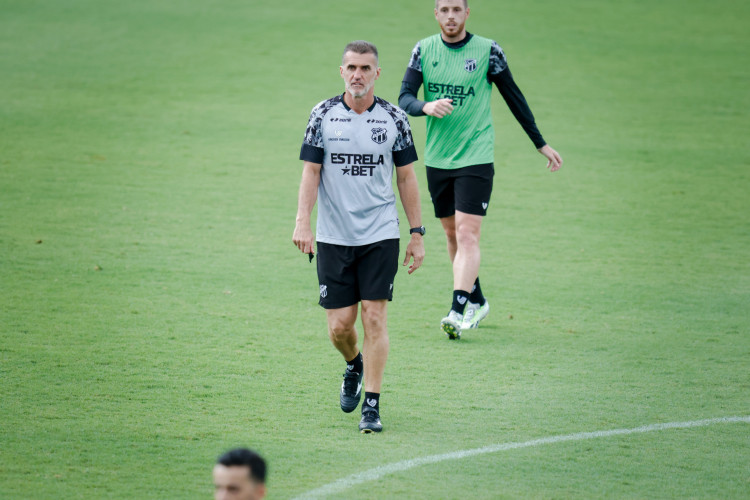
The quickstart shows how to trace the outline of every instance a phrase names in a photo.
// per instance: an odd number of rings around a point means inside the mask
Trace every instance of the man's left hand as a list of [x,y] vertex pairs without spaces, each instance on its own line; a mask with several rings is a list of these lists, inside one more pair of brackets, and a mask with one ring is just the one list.
[[413,262],[409,267],[408,274],[412,273],[422,265],[425,256],[425,252],[422,234],[415,233],[411,235],[410,243],[407,246],[405,258],[403,266],[409,265],[409,260],[413,258]]
[[560,169],[563,163],[563,161],[559,153],[552,148],[548,145],[546,145],[541,148],[537,150],[548,159],[547,167],[552,173]]

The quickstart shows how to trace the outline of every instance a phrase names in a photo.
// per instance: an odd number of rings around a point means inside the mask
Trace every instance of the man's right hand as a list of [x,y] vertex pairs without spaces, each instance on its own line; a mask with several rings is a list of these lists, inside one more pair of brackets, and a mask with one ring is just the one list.
[[302,223],[297,223],[293,235],[293,243],[302,253],[309,254],[314,253],[314,247],[313,242],[314,238],[309,226]]
[[446,116],[451,114],[453,110],[452,99],[448,98],[445,98],[434,101],[426,102],[422,109],[423,112],[427,115],[439,118],[442,118]]

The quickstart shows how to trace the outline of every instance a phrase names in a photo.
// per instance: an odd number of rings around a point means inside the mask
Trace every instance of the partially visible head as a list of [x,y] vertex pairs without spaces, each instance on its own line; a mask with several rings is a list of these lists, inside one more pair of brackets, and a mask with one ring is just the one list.
[[372,44],[362,40],[351,42],[345,47],[340,68],[340,73],[345,82],[345,88],[353,98],[361,98],[366,96],[373,91],[375,79],[376,81],[380,74],[380,69],[378,66],[378,55],[377,48]]
[[465,24],[470,12],[468,5],[467,0],[436,0],[434,13],[441,29],[443,39],[450,42],[456,42],[462,40],[466,35]]
[[[447,1],[445,0],[436,0],[435,3],[435,9],[438,9],[440,3]],[[468,0],[462,0],[463,5],[464,9],[468,9]]]
[[214,500],[260,500],[266,495],[266,464],[262,457],[253,451],[245,448],[239,448],[228,451],[219,457],[213,469],[213,476],[215,488]]

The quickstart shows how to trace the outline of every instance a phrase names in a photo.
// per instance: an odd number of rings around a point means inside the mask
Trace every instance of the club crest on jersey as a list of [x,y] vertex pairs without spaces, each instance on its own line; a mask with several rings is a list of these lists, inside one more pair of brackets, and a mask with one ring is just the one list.
[[466,59],[464,69],[468,72],[474,72],[477,68],[477,63],[476,59]]
[[387,139],[387,130],[383,128],[373,128],[371,130],[372,134],[371,138],[375,143],[379,144],[383,144]]

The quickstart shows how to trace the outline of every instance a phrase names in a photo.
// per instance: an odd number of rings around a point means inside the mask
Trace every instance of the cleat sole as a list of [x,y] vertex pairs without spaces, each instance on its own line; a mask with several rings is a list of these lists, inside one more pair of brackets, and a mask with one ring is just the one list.
[[441,323],[441,327],[446,335],[450,340],[455,340],[460,339],[461,333],[460,329],[455,327],[456,326],[450,323],[446,322],[445,323]]

